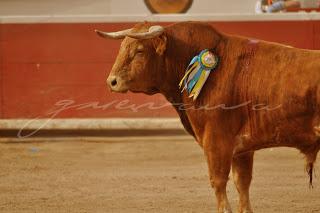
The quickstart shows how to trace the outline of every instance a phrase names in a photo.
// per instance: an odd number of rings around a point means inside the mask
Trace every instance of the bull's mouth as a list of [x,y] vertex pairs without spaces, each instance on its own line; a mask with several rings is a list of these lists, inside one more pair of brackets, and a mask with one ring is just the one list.
[[110,91],[116,93],[127,93],[129,89],[127,88],[110,88],[109,86]]
[[121,90],[117,91],[112,91],[118,93],[123,93],[123,94],[128,92],[128,90]]
[[123,94],[128,92],[129,91],[133,93],[143,93],[149,95],[153,95],[159,93],[159,90],[156,88],[152,88],[145,90],[138,90],[127,88],[128,87],[122,88],[110,88],[109,86],[110,91],[116,93],[123,93]]

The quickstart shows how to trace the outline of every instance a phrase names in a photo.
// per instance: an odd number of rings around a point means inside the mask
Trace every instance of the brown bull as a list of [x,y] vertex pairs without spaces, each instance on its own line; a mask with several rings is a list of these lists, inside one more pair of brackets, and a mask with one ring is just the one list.
[[[253,157],[254,151],[264,148],[284,146],[298,148],[306,156],[306,166],[312,184],[312,177],[313,165],[320,147],[320,52],[293,48],[277,44],[228,35],[218,32],[208,24],[188,22],[174,24],[164,28],[160,26],[152,26],[147,23],[139,24],[128,30],[112,33],[97,31],[100,36],[108,38],[123,39],[118,56],[107,81],[111,89],[116,92],[124,92],[128,91],[145,93],[151,95],[157,93],[163,94],[176,109],[186,130],[192,135],[204,150],[208,162],[210,181],[217,197],[218,212],[231,212],[226,192],[226,187],[231,167],[236,187],[240,195],[238,212],[252,212],[249,197],[249,188],[252,177]],[[198,98],[194,102],[185,92],[181,93],[178,85],[190,60],[203,49],[211,49],[220,57],[220,62],[216,70],[211,73]]]

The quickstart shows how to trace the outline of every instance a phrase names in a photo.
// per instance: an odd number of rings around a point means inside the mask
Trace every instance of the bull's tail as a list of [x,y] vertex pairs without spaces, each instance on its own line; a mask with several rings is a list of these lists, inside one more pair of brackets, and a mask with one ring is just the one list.
[[[304,152],[304,153],[306,157],[306,170],[308,174],[309,178],[309,185],[311,188],[313,187],[312,182],[313,184],[314,167],[314,163],[315,163],[317,156],[318,151],[319,153],[320,147],[320,84],[318,84],[315,89],[316,94],[315,95],[315,102],[316,100],[315,107],[315,117],[313,123],[313,131],[316,137],[316,143],[311,148]],[[319,82],[320,83],[320,79]]]
[[313,149],[311,153],[306,154],[306,169],[308,173],[309,177],[309,181],[310,187],[314,187],[312,185],[314,169],[314,164],[316,160],[318,151],[320,150],[320,86],[318,86],[316,92],[316,114],[314,122],[315,125],[313,130],[317,139],[316,147]]
[[312,150],[310,149],[311,151],[307,153],[305,153],[306,159],[306,167],[305,167],[307,174],[308,172],[309,180],[309,184],[310,188],[313,188],[313,177],[315,169],[314,166],[320,146],[320,144],[316,144],[313,148],[312,146]]
[[314,167],[314,163],[307,163],[306,168],[307,174],[308,172],[309,180],[309,187],[312,188],[313,188],[313,179]]

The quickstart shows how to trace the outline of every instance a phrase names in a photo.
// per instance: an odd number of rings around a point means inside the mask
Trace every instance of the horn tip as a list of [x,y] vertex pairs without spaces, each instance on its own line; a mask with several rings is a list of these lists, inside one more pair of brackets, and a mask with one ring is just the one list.
[[94,32],[101,37],[105,37],[102,32],[96,29],[95,28]]

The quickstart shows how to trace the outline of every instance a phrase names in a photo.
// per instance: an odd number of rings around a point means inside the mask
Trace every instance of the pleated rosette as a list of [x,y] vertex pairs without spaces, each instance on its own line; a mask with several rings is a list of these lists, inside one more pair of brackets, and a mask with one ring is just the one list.
[[189,95],[190,99],[192,96],[194,101],[199,96],[200,92],[209,76],[210,72],[214,70],[215,69],[217,65],[219,60],[217,56],[207,49],[201,51],[199,55],[195,56],[191,61],[187,68],[184,76],[180,82],[179,84],[179,88],[183,87],[181,92],[185,91],[186,90]]

